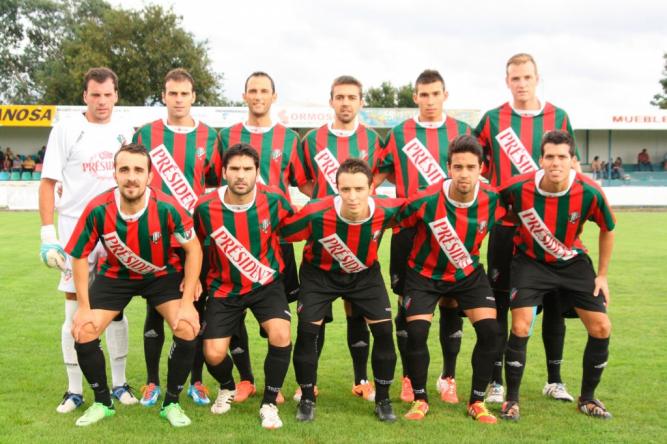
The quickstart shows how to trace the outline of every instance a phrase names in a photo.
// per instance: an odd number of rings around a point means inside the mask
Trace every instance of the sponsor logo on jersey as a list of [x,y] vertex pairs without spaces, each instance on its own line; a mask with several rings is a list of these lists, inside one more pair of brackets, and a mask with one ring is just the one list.
[[152,243],[157,244],[159,241],[161,237],[161,233],[158,231],[156,231],[151,234],[151,239]]
[[577,255],[577,252],[567,247],[563,244],[550,232],[548,227],[541,218],[534,207],[520,212],[519,211],[518,215],[524,227],[526,228],[533,238],[546,252],[559,259],[568,260]]
[[148,152],[154,167],[171,192],[172,196],[177,200],[182,207],[192,214],[197,200],[197,196],[174,159],[165,146],[163,144]]
[[272,268],[268,267],[263,264],[248,251],[231,233],[227,228],[223,226],[212,233],[211,236],[218,248],[227,258],[246,278],[255,283],[265,284],[274,276],[275,272]]
[[343,270],[348,273],[355,273],[367,269],[367,268],[354,254],[351,250],[336,233],[333,234],[319,240],[320,243],[324,248],[340,265]]
[[458,269],[463,269],[473,264],[472,259],[464,244],[460,239],[458,235],[446,216],[442,218],[429,223],[432,232],[441,248],[445,253],[451,263]]
[[271,159],[274,161],[278,161],[282,156],[282,149],[278,148],[276,148],[271,151]]
[[336,175],[340,164],[328,148],[325,148],[317,154],[314,159],[317,164],[320,171],[332,189],[337,192],[336,179]]
[[206,150],[202,147],[198,147],[195,152],[196,157],[199,159],[203,158],[205,156],[206,152]]
[[88,160],[81,163],[82,172],[89,174],[94,177],[100,179],[112,179],[114,168],[113,153],[109,151],[101,151],[91,156]]
[[536,171],[538,168],[531,155],[523,144],[520,139],[511,127],[510,127],[496,135],[496,139],[502,149],[515,167],[522,173]]
[[141,258],[122,241],[117,232],[114,231],[103,235],[106,248],[128,269],[139,274],[145,274],[154,273],[165,270],[165,266],[159,267]]
[[446,178],[446,174],[429,151],[426,146],[421,143],[418,139],[414,138],[403,146],[402,150],[421,175],[427,182],[430,185]]
[[580,217],[580,213],[576,211],[574,211],[568,215],[568,221],[573,224],[575,224]]

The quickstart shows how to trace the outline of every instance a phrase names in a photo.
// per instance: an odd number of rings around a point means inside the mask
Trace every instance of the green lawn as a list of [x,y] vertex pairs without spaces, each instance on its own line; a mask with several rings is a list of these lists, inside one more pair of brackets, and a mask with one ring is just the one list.
[[[36,212],[0,212],[1,247],[0,252],[0,382],[0,442],[112,442],[136,441],[151,442],[186,440],[201,442],[253,442],[271,440],[289,442],[385,442],[434,441],[477,442],[557,440],[567,442],[667,442],[667,424],[661,402],[667,376],[667,296],[663,271],[667,262],[666,213],[619,212],[616,246],[610,271],[612,334],[610,361],[597,394],[615,416],[612,421],[593,420],[576,412],[574,405],[547,400],[540,395],[546,376],[539,321],[530,345],[522,393],[522,420],[515,424],[501,423],[495,426],[478,425],[466,417],[464,403],[454,406],[440,404],[434,387],[442,362],[436,329],[430,335],[431,362],[429,387],[432,404],[428,417],[422,423],[399,422],[392,425],[379,424],[372,415],[372,404],[351,396],[352,368],[345,341],[345,325],[341,302],[335,304],[336,321],[327,330],[327,340],[320,363],[317,420],[311,424],[298,424],[294,418],[295,403],[290,401],[281,407],[284,429],[268,432],[259,427],[257,396],[223,416],[217,416],[185,399],[181,403],[193,420],[193,426],[177,431],[158,417],[158,408],[118,407],[117,416],[87,429],[76,428],[73,423],[79,412],[63,416],[54,412],[66,385],[59,340],[64,308],[63,296],[55,290],[59,275],[39,263],[39,224]],[[145,377],[142,342],[144,302],[136,298],[127,309],[131,339],[127,376],[132,386],[140,387]],[[587,335],[578,320],[569,320],[563,375],[572,393],[579,393],[582,352]],[[466,400],[470,387],[470,356],[474,340],[474,330],[467,323],[458,368],[459,398]],[[267,344],[259,340],[255,320],[248,317],[254,370],[259,384],[263,381],[262,367]],[[583,238],[597,261],[597,228],[591,223]],[[290,367],[284,390],[289,399],[295,388],[293,372]],[[398,399],[398,383],[391,389],[397,414],[408,410]],[[388,271],[388,234],[381,250],[383,270]],[[87,404],[92,400],[91,391],[85,388]],[[206,383],[213,389],[213,379],[206,375]],[[161,372],[166,373],[166,355]]]

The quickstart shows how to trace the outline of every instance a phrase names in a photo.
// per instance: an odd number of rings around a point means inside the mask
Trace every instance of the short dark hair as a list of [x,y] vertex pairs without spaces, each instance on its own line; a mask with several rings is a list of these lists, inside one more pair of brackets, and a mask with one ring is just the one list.
[[477,157],[480,165],[483,163],[483,150],[476,138],[470,135],[463,134],[465,135],[460,135],[453,139],[448,148],[447,164],[451,166],[451,160],[454,154],[461,153],[472,153]]
[[421,85],[430,84],[438,81],[442,83],[444,91],[445,87],[445,82],[443,78],[437,70],[427,69],[420,73],[415,82],[415,92],[417,91],[418,85],[423,84]]
[[244,91],[245,93],[247,90],[248,84],[250,79],[254,77],[264,77],[269,79],[271,85],[272,93],[276,93],[275,87],[275,83],[273,79],[268,73],[261,71],[255,71],[248,76],[245,82]]
[[352,76],[348,75],[342,75],[335,78],[332,83],[330,91],[330,98],[334,99],[333,98],[333,91],[336,86],[343,85],[356,85],[359,89],[359,93],[360,99],[363,99],[363,88],[362,84],[359,80]]
[[259,156],[257,152],[251,145],[244,143],[239,143],[230,147],[223,155],[222,161],[223,163],[223,168],[226,168],[231,158],[238,156],[245,156],[250,157],[253,159],[255,167],[259,169]]
[[195,90],[195,82],[192,76],[186,69],[182,68],[174,68],[167,73],[164,78],[163,84],[163,88],[166,92],[166,84],[169,80],[178,82],[187,81],[191,83],[193,93]]
[[340,165],[337,171],[336,176],[336,182],[338,183],[339,176],[343,173],[353,174],[360,173],[364,174],[368,179],[369,186],[371,186],[373,182],[373,175],[371,170],[367,162],[363,160],[356,158],[348,158]]
[[542,139],[540,148],[541,152],[541,156],[544,156],[544,148],[547,143],[556,144],[556,145],[563,144],[567,144],[569,147],[569,153],[571,157],[575,157],[576,154],[574,140],[572,136],[567,131],[561,130],[553,130],[545,133]]
[[116,166],[116,162],[118,155],[122,152],[127,152],[133,154],[140,154],[145,156],[147,160],[148,167],[148,171],[151,172],[152,165],[150,157],[148,151],[144,145],[139,143],[127,143],[129,144],[122,145],[118,151],[114,155],[113,161],[114,165],[114,170]]
[[118,77],[114,71],[109,68],[105,67],[94,67],[96,68],[91,68],[86,72],[84,76],[83,87],[84,92],[87,91],[88,85],[91,79],[92,80],[98,83],[103,83],[109,79],[112,79],[115,91],[118,91]]

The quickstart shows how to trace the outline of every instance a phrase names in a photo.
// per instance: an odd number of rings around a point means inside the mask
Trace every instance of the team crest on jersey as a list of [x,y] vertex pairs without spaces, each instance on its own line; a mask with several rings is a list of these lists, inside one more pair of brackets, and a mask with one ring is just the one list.
[[120,134],[117,136],[117,140],[120,144],[122,146],[128,143],[124,135]]
[[161,233],[158,231],[156,231],[151,234],[151,241],[153,244],[157,244],[159,241],[161,237]]
[[573,224],[575,224],[580,217],[580,213],[576,211],[573,212],[568,215],[568,221]]
[[282,154],[282,150],[278,148],[271,150],[271,158],[273,161],[277,161],[281,158]]
[[382,231],[380,230],[378,230],[373,233],[372,240],[378,242],[382,235]]
[[267,219],[263,219],[260,225],[261,230],[266,234],[267,233],[268,233],[270,226],[270,221]]
[[205,156],[206,152],[206,151],[204,148],[200,147],[198,147],[195,152],[196,157],[199,159],[200,159]]
[[368,151],[366,150],[360,150],[359,153],[359,158],[363,160],[367,160],[368,158]]
[[481,222],[480,220],[478,227],[478,231],[480,234],[485,232],[487,228],[487,224],[488,225],[486,220],[482,220]]

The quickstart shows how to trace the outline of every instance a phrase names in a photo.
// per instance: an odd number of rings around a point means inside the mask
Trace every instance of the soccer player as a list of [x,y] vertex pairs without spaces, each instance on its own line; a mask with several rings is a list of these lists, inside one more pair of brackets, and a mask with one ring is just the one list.
[[[289,186],[298,186],[296,176],[301,170],[298,151],[299,137],[296,132],[277,122],[273,122],[270,114],[271,106],[277,99],[274,81],[268,73],[258,71],[251,74],[246,80],[243,98],[248,108],[247,120],[220,130],[221,149],[223,153],[232,146],[238,143],[248,143],[258,152],[260,160],[259,171],[257,180],[261,183],[280,188],[289,199]],[[247,332],[244,313],[242,318],[239,333],[232,336],[230,347],[230,353],[239,372],[241,381],[236,385],[236,394],[234,402],[242,402],[256,393],[250,358]],[[299,284],[298,273],[292,243],[281,242],[281,252],[285,265],[283,280],[289,303],[298,299]],[[278,404],[284,402],[283,394],[279,394],[277,400]]]
[[228,353],[231,336],[238,330],[239,322],[245,310],[250,309],[268,336],[268,352],[264,363],[265,375],[265,387],[260,409],[261,426],[272,430],[283,426],[275,403],[289,366],[292,346],[290,338],[290,322],[291,316],[280,273],[283,266],[278,235],[279,224],[293,212],[286,197],[279,189],[257,183],[259,168],[259,155],[250,145],[241,143],[230,147],[223,156],[222,174],[227,184],[200,198],[195,209],[195,227],[201,241],[209,240],[211,261],[207,282],[209,296],[205,313],[204,350],[208,371],[220,384],[218,395],[211,408],[213,414],[223,414],[230,410],[236,391],[232,373],[233,365]]
[[[218,140],[216,131],[204,123],[197,120],[191,115],[191,108],[196,99],[195,82],[188,70],[177,68],[168,72],[165,77],[162,99],[167,109],[167,119],[160,119],[140,127],[134,135],[133,142],[142,144],[147,147],[154,169],[151,186],[175,198],[180,205],[191,215],[198,197],[204,194],[206,185],[213,186],[219,185],[219,165]],[[147,312],[144,327],[144,351],[147,370],[147,383],[142,389],[141,404],[145,406],[155,405],[161,393],[159,371],[160,356],[164,342],[164,324],[162,316],[151,304],[147,304]],[[188,395],[199,405],[209,404],[208,391],[202,382],[202,373],[204,362],[201,339],[198,338]],[[195,304],[201,319],[205,305],[205,297],[195,300]],[[172,239],[172,245],[182,259],[183,253],[176,239]],[[202,268],[204,283],[208,260]]]
[[[607,419],[612,417],[602,403],[594,397],[594,393],[607,362],[611,324],[606,312],[610,299],[607,276],[614,240],[613,229],[615,225],[614,216],[600,187],[592,180],[574,170],[575,149],[574,140],[567,131],[555,130],[545,133],[541,145],[540,170],[517,177],[501,190],[502,197],[520,223],[514,242],[518,252],[512,259],[510,305],[512,316],[512,326],[505,353],[505,372],[507,383],[507,401],[502,405],[501,418],[511,420],[519,420],[519,389],[526,361],[526,349],[534,314],[533,307],[542,304],[546,298],[559,298],[557,306],[567,309],[573,306],[588,332],[588,339],[583,358],[583,374],[578,409],[589,416]],[[579,238],[586,220],[593,220],[599,227],[599,257],[597,274]]]
[[389,387],[393,379],[396,360],[393,341],[390,304],[377,258],[377,250],[385,229],[394,224],[394,220],[403,203],[403,199],[389,199],[369,196],[373,189],[373,176],[370,168],[364,160],[351,158],[342,162],[336,173],[336,186],[340,195],[332,195],[310,201],[300,212],[286,220],[281,233],[287,241],[307,241],[300,270],[301,286],[298,307],[299,321],[294,357],[295,374],[302,393],[297,409],[297,419],[301,421],[313,421],[315,411],[315,397],[314,388],[317,370],[317,337],[326,314],[330,311],[332,302],[341,296],[352,304],[355,311],[362,313],[374,337],[374,342],[371,361],[376,385],[375,412],[380,420],[391,422],[396,420],[389,397]]
[[[419,110],[416,116],[397,125],[389,133],[379,166],[380,175],[378,183],[386,176],[395,181],[397,197],[405,198],[413,196],[419,191],[446,178],[447,153],[450,141],[460,134],[469,134],[473,131],[467,124],[445,114],[443,107],[448,95],[443,78],[437,70],[425,70],[416,79],[413,99]],[[401,398],[404,402],[412,402],[414,398],[410,379],[407,375],[407,335],[405,314],[400,301],[403,295],[407,260],[406,252],[412,248],[415,232],[414,228],[403,228],[394,231],[391,241],[390,261],[391,288],[399,298],[399,306],[395,320],[397,343],[401,358],[403,371]],[[455,300],[444,298],[440,302],[440,336],[444,366],[436,385],[443,401],[450,403],[458,403],[455,375],[456,358],[460,349],[462,334],[462,321]]]
[[444,296],[455,299],[458,306],[470,320],[476,332],[477,340],[472,357],[472,384],[468,407],[469,417],[484,423],[496,423],[496,418],[488,412],[484,404],[485,391],[492,368],[498,326],[495,317],[495,302],[483,267],[479,262],[479,249],[488,231],[506,212],[500,202],[500,196],[494,189],[479,181],[483,160],[482,149],[472,135],[461,135],[453,140],[448,148],[447,165],[450,178],[429,187],[409,200],[399,216],[401,226],[415,228],[416,232],[413,245],[409,254],[402,305],[406,314],[408,337],[408,372],[414,392],[414,402],[405,417],[410,420],[422,420],[429,410],[426,382],[430,358],[427,343],[428,333],[436,304]]
[[[118,78],[112,70],[102,67],[89,69],[83,79],[83,99],[87,109],[84,113],[57,123],[51,132],[49,137],[39,189],[39,207],[41,223],[41,258],[46,264],[49,256],[58,258],[58,267],[62,272],[58,290],[65,292],[65,319],[61,329],[61,342],[64,361],[68,377],[68,389],[56,410],[60,413],[71,412],[83,403],[83,380],[77,357],[71,332],[73,316],[77,309],[77,294],[72,276],[71,259],[63,250],[85,206],[93,197],[115,185],[113,178],[113,157],[116,151],[132,137],[132,127],[112,118],[113,108],[118,99]],[[138,403],[127,383],[125,372],[128,349],[128,321],[122,313],[107,328],[106,338],[111,364],[113,388],[112,395],[125,405]],[[62,193],[57,205],[58,217],[58,235],[54,226],[55,189],[57,181],[62,183]],[[103,249],[99,247],[88,255],[90,269],[93,269]]]
[[[352,76],[345,75],[335,78],[331,86],[329,103],[335,112],[333,121],[310,131],[305,135],[302,141],[303,160],[305,176],[299,176],[299,183],[304,192],[312,198],[320,198],[338,193],[336,182],[336,174],[341,162],[349,158],[358,158],[367,162],[372,171],[376,171],[381,151],[381,140],[377,133],[359,122],[358,115],[363,105],[363,90],[361,82]],[[353,311],[349,303],[345,302],[347,325],[348,348],[352,357],[354,373],[353,394],[369,401],[374,401],[375,391],[372,383],[368,380],[367,370],[370,334],[363,316]]]
[[[167,390],[160,414],[176,427],[188,426],[191,422],[178,403],[178,398],[192,366],[195,349],[195,338],[199,330],[199,319],[193,303],[202,257],[200,245],[194,234],[192,219],[174,199],[147,185],[151,179],[151,162],[146,148],[139,144],[129,144],[121,147],[114,157],[114,177],[118,185],[91,200],[80,218],[66,247],[73,260],[72,268],[79,303],[72,326],[78,360],[82,370],[94,393],[95,401],[76,422],[76,426],[87,426],[115,414],[107,382],[105,361],[98,338],[114,317],[120,313],[135,295],[141,295],[160,312],[174,331],[174,341],[169,354]],[[96,278],[89,290],[88,257],[96,247],[99,240],[103,243],[107,255],[99,265]],[[171,244],[172,236],[176,238],[185,252],[185,271]]]
[[[541,102],[535,92],[540,79],[533,56],[522,53],[511,56],[506,65],[506,84],[512,95],[512,103],[507,102],[500,106],[485,113],[476,128],[475,132],[485,152],[487,167],[485,174],[493,187],[505,186],[513,176],[537,170],[540,156],[540,144],[543,133],[556,129],[562,129],[575,136],[566,112],[548,102]],[[486,402],[502,403],[505,399],[502,376],[502,358],[508,334],[509,285],[510,265],[514,249],[512,241],[515,229],[512,223],[504,221],[495,226],[490,234],[487,260],[491,282],[497,304],[497,317],[500,328],[493,376],[488,388]],[[544,298],[542,333],[547,363],[548,380],[543,390],[544,394],[558,400],[574,401],[562,381],[560,370],[562,361],[565,332],[565,322],[555,303],[555,298]]]

